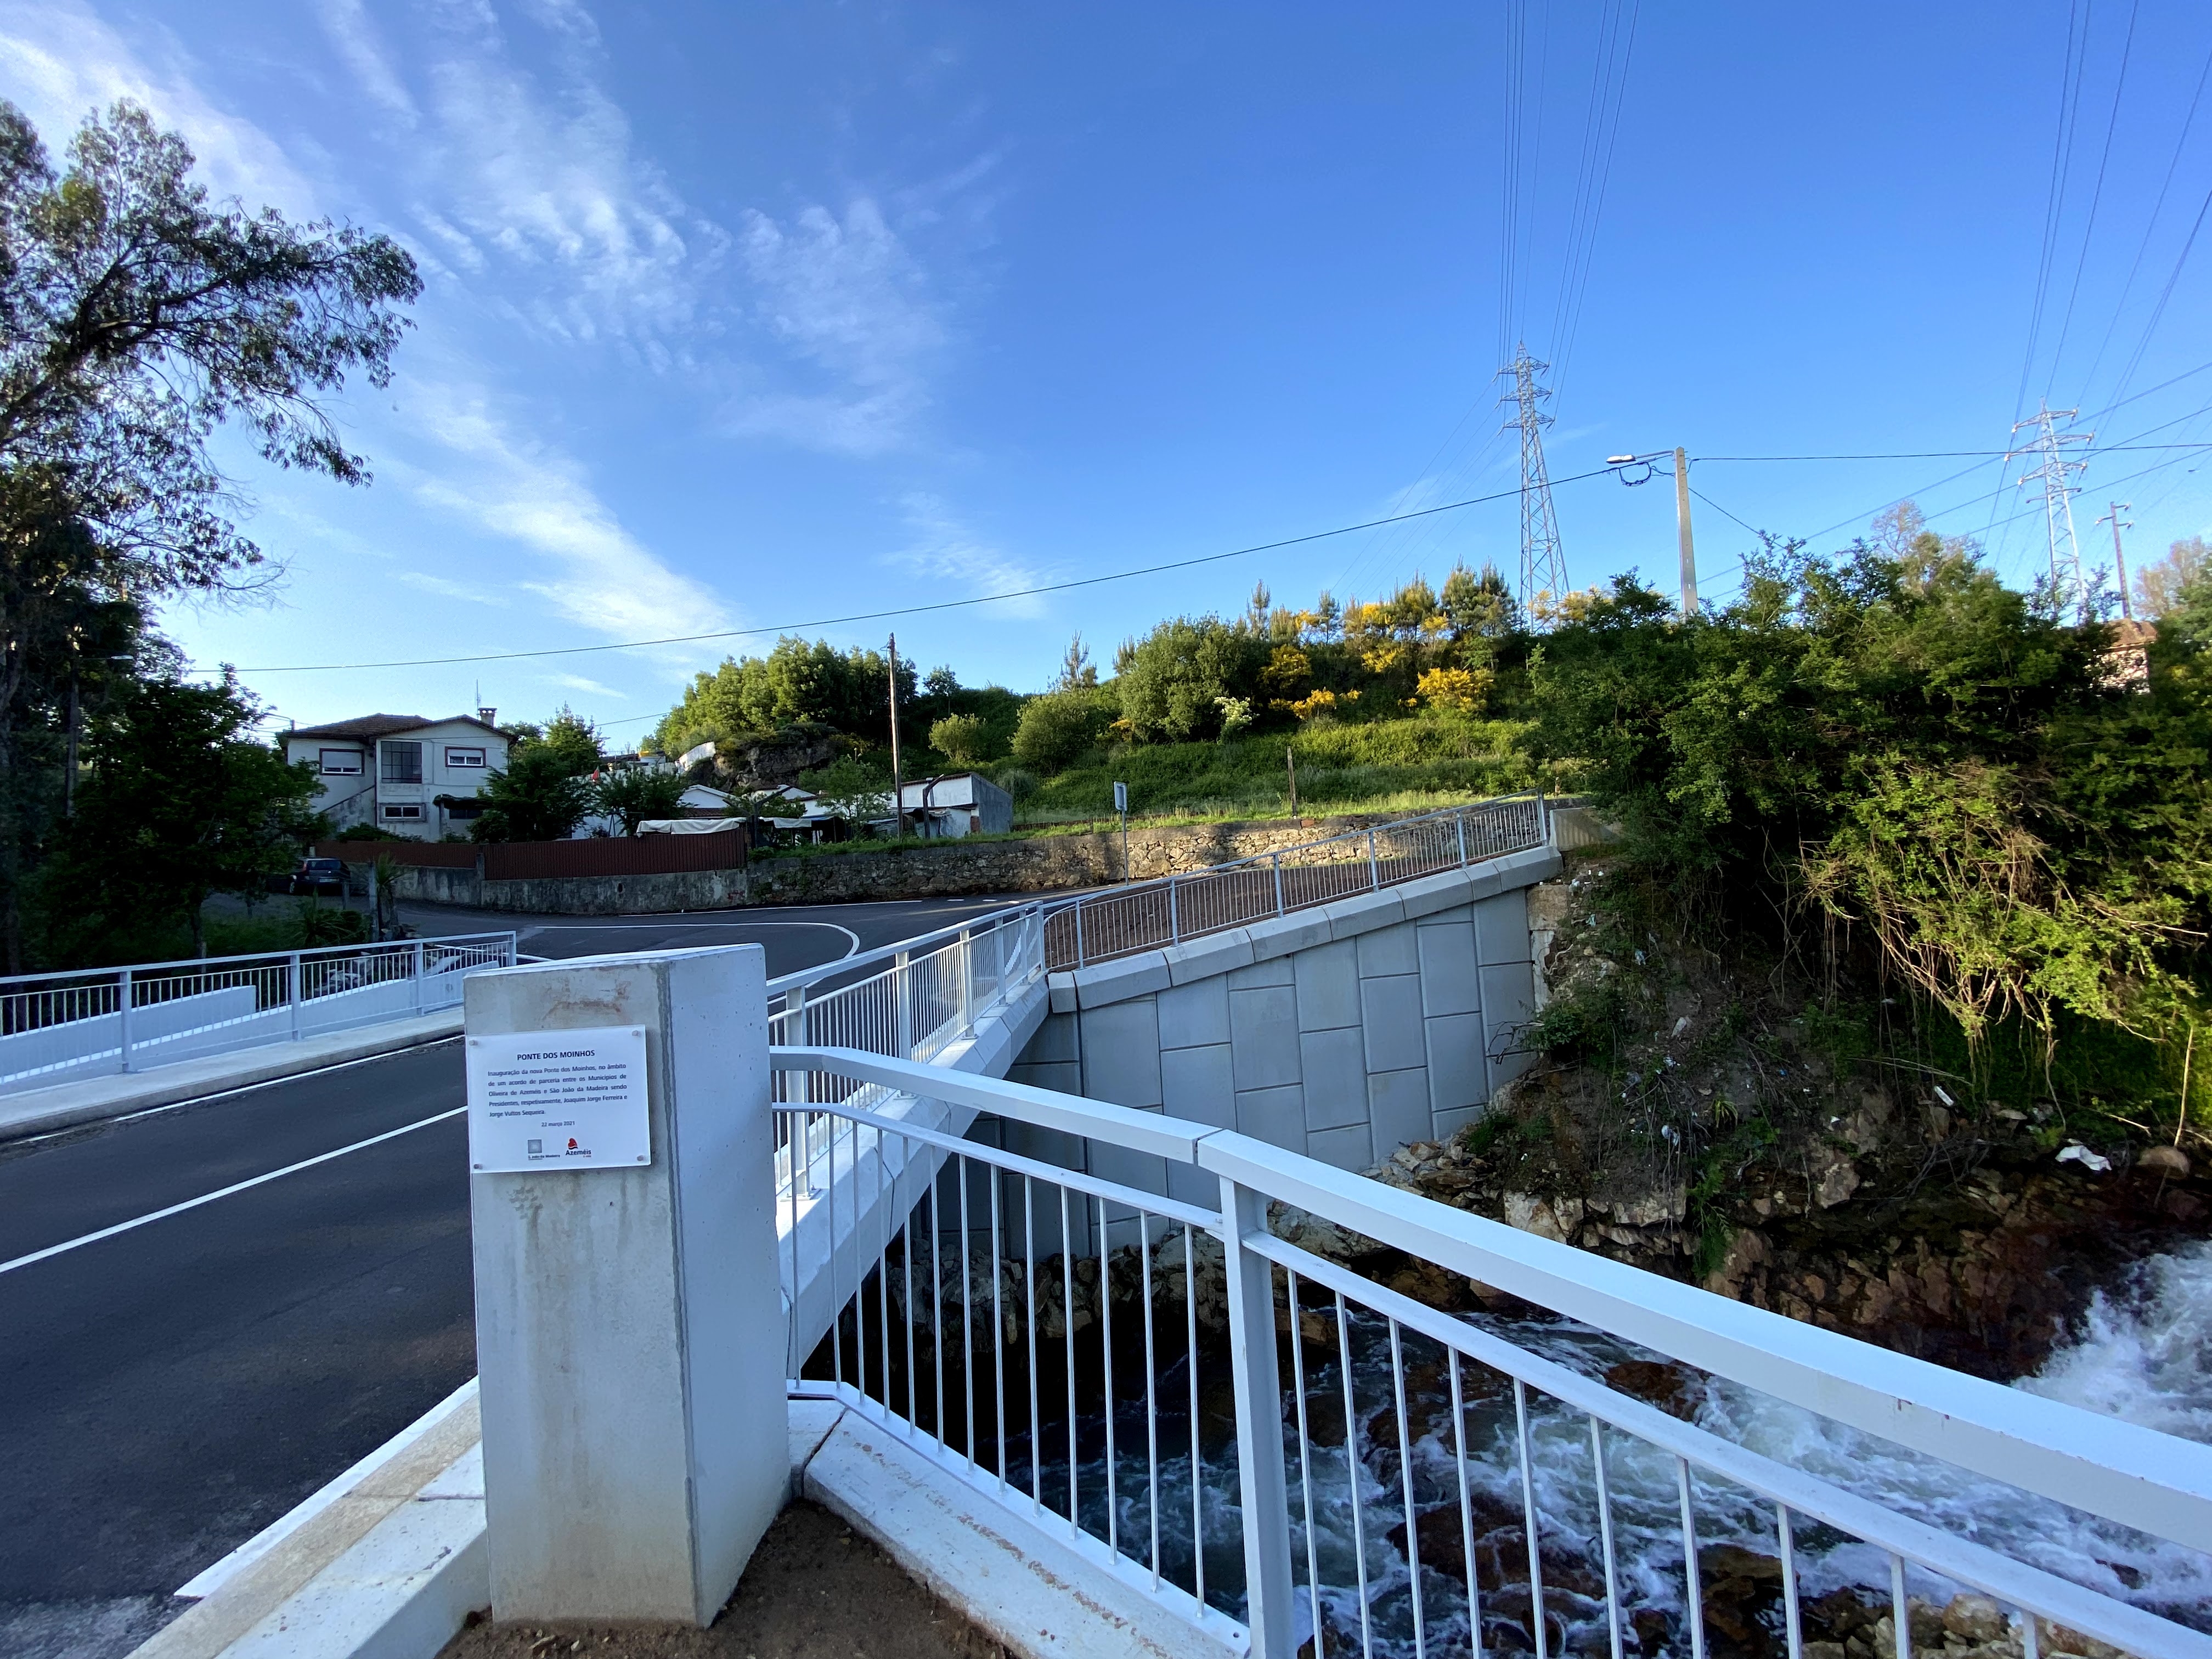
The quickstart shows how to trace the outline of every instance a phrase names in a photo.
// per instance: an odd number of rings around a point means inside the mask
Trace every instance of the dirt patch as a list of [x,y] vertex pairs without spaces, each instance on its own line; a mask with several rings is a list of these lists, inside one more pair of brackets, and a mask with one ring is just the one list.
[[441,1651],[441,1659],[562,1659],[571,1654],[598,1659],[1004,1659],[1006,1650],[910,1577],[883,1552],[817,1504],[797,1500],[782,1510],[756,1552],[728,1604],[710,1627],[570,1622],[477,1623],[464,1630]]

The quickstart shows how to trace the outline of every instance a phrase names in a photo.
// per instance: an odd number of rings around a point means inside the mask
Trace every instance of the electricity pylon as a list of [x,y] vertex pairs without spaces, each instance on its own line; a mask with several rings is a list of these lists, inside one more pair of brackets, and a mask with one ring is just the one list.
[[2069,478],[2086,468],[2087,462],[2066,459],[2064,446],[2088,444],[2094,434],[2057,431],[2055,422],[2075,417],[2078,410],[2051,410],[2044,404],[2034,418],[2014,423],[2014,435],[2032,428],[2035,434],[2029,445],[2010,452],[2013,456],[2034,457],[2037,464],[2017,480],[2021,487],[2039,483],[2044,491],[2052,590],[2060,610],[2071,606],[2077,623],[2089,622],[2087,586],[2083,572],[2070,501],[2078,489]]
[[1566,568],[1540,433],[1553,419],[1540,411],[1539,403],[1552,394],[1538,384],[1536,375],[1550,365],[1533,359],[1522,342],[1512,362],[1498,373],[1513,376],[1513,391],[1499,401],[1515,409],[1504,427],[1520,432],[1521,468],[1521,562],[1519,598],[1524,613],[1533,624],[1567,594]]

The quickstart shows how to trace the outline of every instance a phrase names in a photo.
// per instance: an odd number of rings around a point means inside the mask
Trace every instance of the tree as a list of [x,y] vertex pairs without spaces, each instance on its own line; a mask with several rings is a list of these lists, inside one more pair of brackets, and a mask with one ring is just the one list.
[[1248,694],[1246,658],[1255,653],[1265,659],[1264,646],[1211,617],[1196,619],[1177,618],[1160,623],[1146,637],[1123,649],[1116,680],[1122,717],[1139,739],[1178,741],[1216,734],[1219,729],[1221,698]]
[[2135,572],[2135,610],[2145,620],[2155,620],[2180,607],[2183,590],[2195,579],[2212,572],[2212,550],[2200,535],[2173,541],[2166,557]]
[[2061,1014],[2151,1031],[2187,1000],[2212,918],[2212,721],[2201,693],[2203,641],[2162,623],[2146,693],[2120,690],[2107,674],[2108,629],[2067,626],[1999,581],[1974,553],[1922,530],[1900,557],[1862,543],[1833,563],[1775,546],[1747,561],[1745,596],[1726,610],[1682,622],[1666,598],[1626,577],[1548,636],[1534,672],[1542,752],[1580,762],[1588,793],[1627,829],[1632,850],[1668,868],[1671,886],[1723,908],[1750,897],[1772,918],[1826,918],[1817,949],[1865,940],[1881,974],[1942,1010],[1972,1040],[2008,1016],[2051,1041]]
[[574,756],[551,742],[538,742],[511,749],[507,769],[489,771],[477,798],[483,809],[471,828],[471,839],[479,842],[544,841],[566,839],[591,809],[593,789],[573,769]]
[[1097,670],[1091,660],[1090,653],[1079,631],[1073,637],[1064,654],[1062,663],[1051,689],[1063,690],[1092,688],[1098,684]]
[[[729,659],[711,674],[699,673],[651,739],[660,754],[678,754],[698,741],[766,736],[788,726],[812,725],[875,744],[888,741],[889,670],[883,653],[856,647],[840,652],[828,643],[785,636],[765,658]],[[912,662],[902,659],[898,665],[900,705],[906,709],[916,695],[916,678]]]
[[590,801],[599,812],[619,818],[624,836],[636,836],[641,821],[678,817],[689,783],[681,774],[633,766],[614,771],[593,786]]
[[980,717],[970,714],[954,714],[938,720],[930,728],[929,738],[930,746],[959,764],[970,767],[980,763],[988,757],[986,752],[988,735],[986,724]]
[[833,817],[844,821],[856,835],[891,811],[888,781],[857,758],[847,755],[817,770],[800,775],[799,786],[812,793],[820,805]]
[[120,688],[91,725],[85,750],[90,769],[50,878],[58,909],[70,911],[112,951],[113,942],[143,939],[160,924],[181,922],[188,928],[195,954],[205,954],[201,909],[210,893],[264,894],[270,878],[289,869],[324,820],[309,808],[319,782],[308,766],[288,764],[272,746],[249,735],[264,712],[228,673],[216,686],[197,685],[168,677],[139,680]]
[[582,776],[598,769],[605,756],[598,727],[564,705],[542,729],[526,723],[512,735],[513,748],[543,747],[558,757],[573,775]]
[[1074,763],[1097,743],[1103,720],[1096,693],[1063,690],[1031,697],[1024,706],[1012,743],[1012,753],[1024,767],[1044,773],[1058,772]]
[[421,290],[412,258],[389,238],[211,203],[190,176],[194,159],[178,137],[158,132],[143,110],[123,102],[80,129],[58,173],[23,113],[0,102],[0,923],[10,967],[20,967],[19,896],[22,866],[35,860],[62,787],[68,717],[56,703],[71,683],[83,691],[89,654],[81,619],[101,605],[146,606],[166,592],[230,588],[262,556],[232,523],[233,494],[210,445],[226,422],[244,428],[264,458],[355,484],[368,482],[366,463],[344,447],[323,405],[356,373],[381,388],[404,323],[397,312]]

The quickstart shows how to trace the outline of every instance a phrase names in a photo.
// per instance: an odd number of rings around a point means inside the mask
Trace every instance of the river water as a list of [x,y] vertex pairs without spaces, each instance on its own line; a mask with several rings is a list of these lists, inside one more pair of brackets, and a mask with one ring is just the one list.
[[[1980,1477],[1736,1385],[1687,1370],[1569,1320],[1474,1314],[1468,1322],[1576,1371],[1630,1386],[1712,1433],[1992,1549],[2199,1629],[2212,1630],[2212,1559]],[[1328,1334],[1304,1346],[1310,1462],[1299,1462],[1295,1389],[1284,1399],[1300,1641],[1309,1640],[1318,1601],[1325,1653],[1414,1654],[1416,1609],[1387,1325],[1355,1310],[1351,1316],[1353,1401],[1348,1437],[1341,1371]],[[2212,1243],[2142,1261],[2123,1287],[2096,1298],[2078,1334],[2019,1388],[2167,1433],[2212,1443]],[[1550,1652],[1597,1656],[1608,1651],[1589,1419],[1530,1394],[1530,1431]],[[1424,1644],[1431,1655],[1469,1650],[1468,1601],[1448,1377],[1440,1349],[1409,1335],[1401,1340]],[[1528,1651],[1533,1630],[1515,1415],[1510,1384],[1472,1364],[1462,1367],[1468,1462],[1485,1652]],[[1626,1436],[1607,1433],[1606,1455],[1629,1654],[1689,1654],[1685,1565],[1674,1459]],[[1718,1659],[1783,1653],[1774,1510],[1725,1482],[1694,1480],[1709,1650]],[[1889,1601],[1889,1562],[1882,1552],[1800,1519],[1795,1542],[1808,1641],[1867,1635]],[[1209,1601],[1242,1614],[1241,1526],[1221,1378],[1201,1353],[1200,1507]],[[1158,1532],[1163,1576],[1190,1585],[1193,1530],[1186,1359],[1165,1365],[1159,1382]],[[1123,1553],[1146,1559],[1154,1522],[1145,1453],[1148,1429],[1139,1376],[1116,1409],[1114,1522]],[[1078,1470],[1086,1528],[1106,1531],[1104,1414],[1086,1413]],[[1907,1591],[1941,1610],[1960,1588],[1912,1569]],[[1068,1459],[1048,1435],[1042,1471],[1046,1492],[1066,1492]]]

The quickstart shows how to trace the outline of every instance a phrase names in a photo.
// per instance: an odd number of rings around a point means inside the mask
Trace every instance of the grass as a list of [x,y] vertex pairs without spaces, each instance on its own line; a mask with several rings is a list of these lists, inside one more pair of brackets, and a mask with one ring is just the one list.
[[1418,811],[1533,787],[1542,775],[1518,745],[1526,727],[1520,722],[1462,720],[1425,715],[1360,723],[1322,721],[1291,732],[1222,742],[1115,746],[1094,751],[1076,765],[1039,781],[1017,808],[1024,823],[1045,823],[1111,818],[1113,783],[1128,783],[1133,811],[1150,823],[1168,817],[1189,822],[1288,815],[1290,787],[1286,751],[1296,754],[1299,807],[1307,813]]

